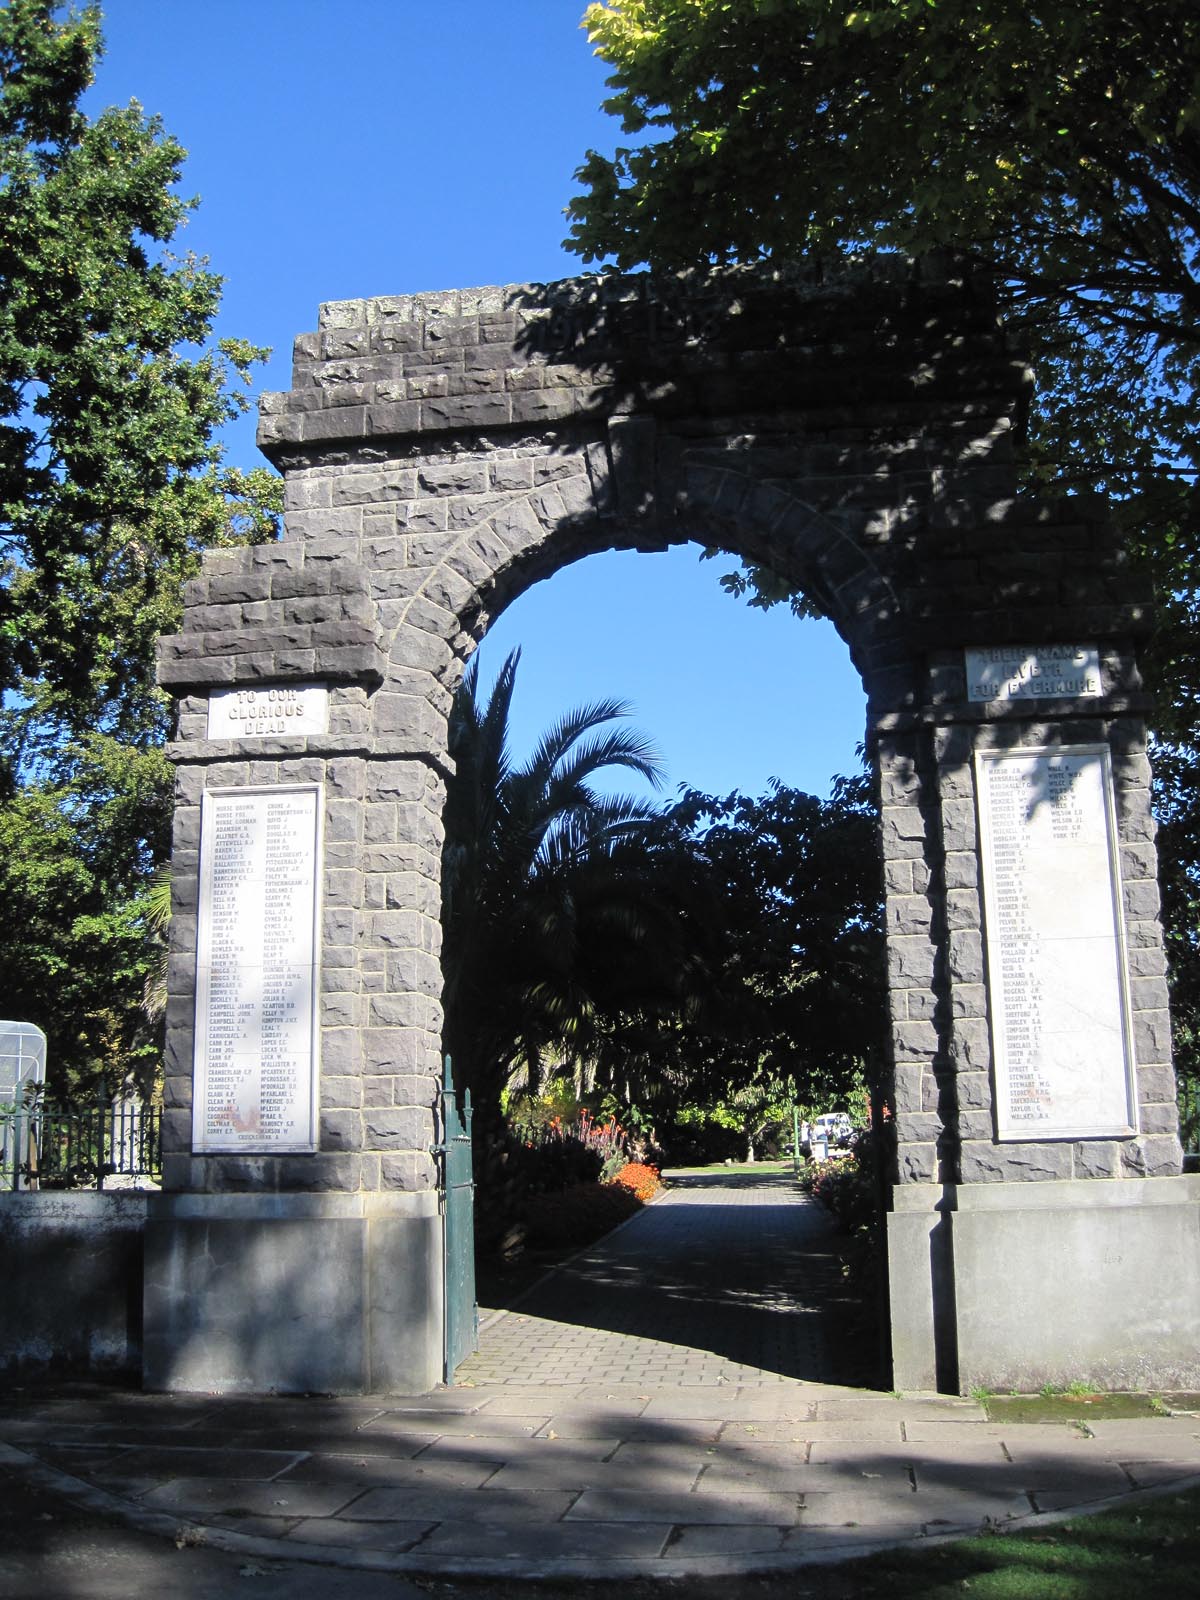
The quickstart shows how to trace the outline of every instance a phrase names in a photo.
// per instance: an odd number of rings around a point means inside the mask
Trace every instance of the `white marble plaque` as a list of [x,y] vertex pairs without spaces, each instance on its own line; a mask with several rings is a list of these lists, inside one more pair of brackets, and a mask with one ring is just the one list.
[[319,784],[206,791],[202,804],[192,1147],[198,1152],[245,1151],[280,1152],[316,1150],[318,1095],[319,902],[322,810]]
[[234,739],[265,736],[322,734],[328,731],[329,690],[324,684],[296,684],[285,686],[215,690],[209,696],[207,735],[208,739]]
[[1109,752],[1105,744],[977,753],[976,768],[984,891],[988,985],[997,1103],[997,1132],[1001,1141],[1121,1136],[1135,1132],[1136,1111],[1116,829]]
[[968,700],[983,702],[1053,698],[1095,698],[1102,694],[1098,647],[1093,645],[1054,644],[1035,646],[1003,646],[965,650]]

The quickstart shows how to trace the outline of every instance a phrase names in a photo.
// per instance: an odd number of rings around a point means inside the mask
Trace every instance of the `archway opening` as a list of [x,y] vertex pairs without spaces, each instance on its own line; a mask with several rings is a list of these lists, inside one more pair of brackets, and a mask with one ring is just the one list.
[[[847,1110],[861,1129],[882,1067],[883,999],[874,825],[862,763],[864,697],[859,677],[831,623],[795,617],[786,604],[754,610],[723,591],[720,580],[737,562],[730,554],[705,562],[694,543],[651,554],[629,550],[590,555],[527,589],[497,617],[478,650],[475,697],[482,710],[513,651],[522,651],[509,707],[507,772],[526,763],[549,728],[576,707],[613,700],[630,708],[626,725],[647,736],[660,758],[656,785],[620,764],[588,777],[600,801],[631,792],[666,820],[614,851],[619,870],[633,852],[660,862],[649,874],[651,904],[631,907],[645,922],[630,944],[643,986],[629,985],[629,971],[571,971],[557,1028],[528,1029],[502,1066],[507,1137],[496,1165],[481,1161],[481,1302],[494,1310],[594,1227],[582,1191],[622,1165],[667,1165],[676,1200],[695,1185],[693,1223],[710,1210],[714,1175],[725,1188],[774,1186],[774,1192],[740,1197],[764,1203],[763,1224],[777,1233],[775,1285],[720,1281],[711,1258],[705,1284],[670,1267],[668,1302],[646,1300],[644,1275],[626,1267],[568,1309],[573,1320],[663,1338],[677,1316],[714,1358],[750,1348],[727,1314],[736,1299],[749,1324],[781,1315],[780,1282],[838,1277],[842,1251],[819,1233],[797,1251],[781,1190],[794,1191],[795,1136],[818,1114]],[[824,1366],[807,1343],[775,1343],[774,1364],[794,1376],[873,1379],[878,1345],[874,1326],[859,1328],[859,1351],[842,1336],[839,1368]],[[596,961],[595,930],[621,944],[629,899],[582,905],[550,955],[577,933],[581,967]],[[527,984],[534,1010],[565,974],[506,964],[531,920],[561,913],[535,900],[490,971]],[[664,973],[657,960],[680,926],[690,977]],[[662,863],[673,854],[702,884],[663,883]],[[456,1001],[496,1015],[507,1003],[458,993]],[[875,1038],[871,1059],[849,1068],[854,1039]],[[841,1322],[865,1320],[842,1295]],[[656,980],[679,985],[673,995],[654,994]],[[800,1159],[819,1153],[807,1140]]]

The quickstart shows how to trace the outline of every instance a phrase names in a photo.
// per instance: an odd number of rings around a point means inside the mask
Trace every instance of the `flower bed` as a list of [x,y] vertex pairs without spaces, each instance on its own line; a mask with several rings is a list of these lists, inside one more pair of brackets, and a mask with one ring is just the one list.
[[662,1186],[659,1170],[649,1164],[639,1163],[627,1163],[612,1176],[610,1182],[628,1191],[644,1204],[653,1198],[660,1190]]
[[577,1184],[558,1193],[536,1196],[527,1204],[524,1216],[528,1243],[535,1247],[582,1246],[593,1242],[633,1215],[662,1188],[662,1181],[657,1169],[642,1163],[626,1163],[612,1178],[604,1182]]

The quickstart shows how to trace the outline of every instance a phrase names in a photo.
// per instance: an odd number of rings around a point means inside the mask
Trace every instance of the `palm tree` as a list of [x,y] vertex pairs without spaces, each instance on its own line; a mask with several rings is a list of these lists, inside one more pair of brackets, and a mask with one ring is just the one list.
[[625,768],[659,786],[661,766],[644,736],[615,724],[629,714],[626,704],[607,699],[571,711],[544,735],[526,763],[515,764],[508,747],[509,716],[520,650],[506,658],[485,704],[479,700],[477,658],[468,667],[450,715],[450,750],[457,767],[447,795],[443,887],[445,1042],[459,1087],[469,1086],[476,1109],[477,1146],[485,1147],[502,1131],[501,1094],[515,1072],[522,1068],[535,1079],[548,1053],[574,1055],[585,1050],[607,976],[592,956],[598,942],[640,941],[647,929],[647,913],[636,880],[637,838],[660,813],[652,803],[598,793],[592,782],[603,769]]

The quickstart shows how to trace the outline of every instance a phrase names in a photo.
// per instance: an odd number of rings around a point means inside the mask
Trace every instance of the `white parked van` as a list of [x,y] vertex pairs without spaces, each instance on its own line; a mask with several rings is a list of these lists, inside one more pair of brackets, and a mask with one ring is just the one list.
[[819,1115],[814,1121],[812,1137],[814,1142],[824,1139],[829,1149],[849,1147],[853,1134],[853,1126],[848,1113],[843,1111]]

